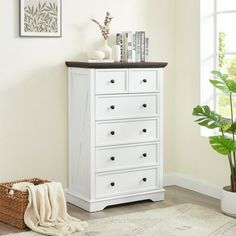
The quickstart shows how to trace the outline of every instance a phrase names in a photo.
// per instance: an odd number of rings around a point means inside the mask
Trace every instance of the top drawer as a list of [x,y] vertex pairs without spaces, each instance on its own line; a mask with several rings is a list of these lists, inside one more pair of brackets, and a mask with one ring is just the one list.
[[159,87],[159,83],[158,72],[157,70],[153,70],[149,69],[151,70],[130,70],[129,73],[129,92],[159,92],[160,88]]
[[128,81],[127,74],[128,70],[96,70],[96,74],[95,85],[96,94],[104,94],[127,93],[127,83],[128,85],[127,79]]

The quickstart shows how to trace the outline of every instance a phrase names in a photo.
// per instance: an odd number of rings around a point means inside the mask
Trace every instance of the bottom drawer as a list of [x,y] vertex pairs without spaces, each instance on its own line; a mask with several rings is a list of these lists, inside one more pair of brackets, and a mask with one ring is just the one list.
[[96,197],[105,197],[113,195],[129,194],[130,193],[152,190],[157,189],[159,186],[159,179],[158,168],[154,168],[156,169],[151,169],[135,171],[131,172],[115,173],[104,175],[97,175],[96,182]]

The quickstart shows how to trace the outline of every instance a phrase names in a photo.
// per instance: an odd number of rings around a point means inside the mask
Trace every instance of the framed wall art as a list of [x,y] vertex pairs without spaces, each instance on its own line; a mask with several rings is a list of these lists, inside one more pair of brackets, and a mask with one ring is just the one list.
[[62,0],[20,0],[20,36],[25,37],[61,37],[62,25],[62,17],[61,10]]

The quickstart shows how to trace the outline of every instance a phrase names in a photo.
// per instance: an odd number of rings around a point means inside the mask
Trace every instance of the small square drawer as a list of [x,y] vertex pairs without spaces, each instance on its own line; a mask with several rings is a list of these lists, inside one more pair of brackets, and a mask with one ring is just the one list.
[[159,154],[160,150],[159,147],[159,143],[155,143],[153,144],[140,145],[126,146],[111,148],[97,149],[96,152],[96,170],[99,171],[107,171],[120,169],[124,168],[135,167],[139,167],[151,165],[159,165]]
[[99,146],[112,145],[121,144],[125,144],[129,143],[138,142],[155,141],[159,139],[159,120],[157,117],[156,119],[152,119],[132,121],[107,122],[97,123],[96,126],[96,145]]
[[127,91],[127,79],[128,81],[127,74],[127,70],[96,70],[95,79],[95,86],[96,94],[105,94],[122,93],[126,93]]
[[96,197],[106,197],[114,195],[120,195],[127,194],[144,191],[148,191],[158,189],[159,185],[159,180],[158,169],[156,168],[154,169],[150,169],[135,171],[116,173],[101,175],[97,175],[96,178]]
[[158,70],[130,70],[129,73],[129,92],[159,92],[160,89],[159,86]]
[[148,95],[147,94],[143,95],[124,95],[102,96],[96,96],[96,120],[109,119],[125,118],[138,117],[144,117],[157,116],[159,113],[159,94]]

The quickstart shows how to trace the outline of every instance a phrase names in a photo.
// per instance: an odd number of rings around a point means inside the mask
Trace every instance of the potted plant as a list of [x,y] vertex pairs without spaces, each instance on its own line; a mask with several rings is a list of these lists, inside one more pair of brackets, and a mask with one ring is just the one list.
[[197,117],[196,122],[201,126],[203,126],[209,129],[217,129],[216,135],[209,137],[209,141],[211,146],[214,150],[220,154],[227,156],[229,164],[231,176],[230,177],[231,186],[224,187],[222,191],[221,204],[221,208],[224,213],[232,216],[236,217],[236,122],[234,119],[233,102],[233,98],[236,94],[236,81],[230,79],[228,74],[224,74],[219,71],[215,70],[212,73],[215,79],[211,79],[210,82],[214,87],[218,89],[226,95],[229,99],[230,118],[224,117],[211,110],[207,105],[203,106],[197,105],[193,110],[192,116],[193,115]]

